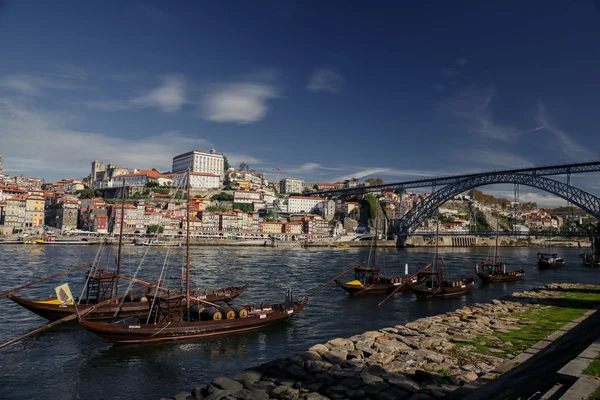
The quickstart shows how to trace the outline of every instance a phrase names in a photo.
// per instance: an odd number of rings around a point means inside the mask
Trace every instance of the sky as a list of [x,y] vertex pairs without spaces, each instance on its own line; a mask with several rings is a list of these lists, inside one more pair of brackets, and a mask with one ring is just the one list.
[[[243,162],[272,179],[291,177],[318,182],[373,178],[394,182],[459,173],[599,160],[600,92],[600,0],[513,1],[491,2],[459,1],[379,2],[332,1],[110,1],[0,1],[0,147],[5,173],[54,180],[89,175],[93,159],[131,168],[170,170],[173,156],[195,149],[223,153],[234,168]],[[543,192],[520,188],[520,199],[548,206],[566,205],[565,201]],[[572,184],[600,196],[599,174],[573,175]],[[512,185],[486,187],[485,192],[512,197]]]

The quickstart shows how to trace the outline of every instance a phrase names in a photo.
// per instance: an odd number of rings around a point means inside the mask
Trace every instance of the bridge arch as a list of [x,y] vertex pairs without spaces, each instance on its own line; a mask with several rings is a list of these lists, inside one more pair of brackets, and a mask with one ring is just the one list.
[[493,175],[482,175],[467,178],[454,184],[448,185],[432,193],[426,201],[403,216],[395,225],[399,238],[405,237],[420,226],[426,218],[429,218],[438,207],[458,194],[476,187],[494,184],[513,183],[537,188],[553,194],[570,202],[592,215],[597,219],[600,219],[600,198],[582,190],[555,180],[539,176],[522,174],[509,173]]

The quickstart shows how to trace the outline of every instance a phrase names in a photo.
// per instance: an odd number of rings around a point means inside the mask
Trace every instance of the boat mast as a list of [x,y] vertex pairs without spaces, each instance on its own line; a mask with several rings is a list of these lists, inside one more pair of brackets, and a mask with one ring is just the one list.
[[439,233],[439,208],[437,209],[436,226],[436,233],[435,252],[435,256],[434,269],[433,267],[434,273],[437,272],[438,258],[438,253]]
[[188,167],[187,174],[187,184],[186,207],[186,298],[187,320],[188,322],[190,319],[190,279],[189,281],[190,273],[190,209],[190,171]]
[[119,281],[121,266],[122,241],[123,235],[124,216],[125,210],[125,179],[123,176],[122,193],[121,212],[120,219],[119,240],[118,244],[117,267],[117,275],[116,280],[115,293],[114,297],[117,297],[119,293]]
[[494,261],[494,265],[496,265],[498,257],[498,234],[499,236],[498,227],[498,214],[496,217],[496,233],[495,250]]

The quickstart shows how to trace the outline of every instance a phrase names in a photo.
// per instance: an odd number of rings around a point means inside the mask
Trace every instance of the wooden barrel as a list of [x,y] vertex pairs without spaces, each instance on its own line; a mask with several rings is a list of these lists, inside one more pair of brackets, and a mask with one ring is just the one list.
[[233,305],[232,304],[231,309],[236,313],[234,314],[241,318],[246,318],[248,314],[247,310],[243,307],[238,305]]
[[222,319],[222,315],[220,311],[215,307],[210,307],[205,309],[201,312],[202,320],[220,320]]
[[220,311],[222,315],[224,315],[226,319],[234,319],[236,314],[234,310],[232,310],[229,306],[225,305],[223,305],[219,307],[219,311]]

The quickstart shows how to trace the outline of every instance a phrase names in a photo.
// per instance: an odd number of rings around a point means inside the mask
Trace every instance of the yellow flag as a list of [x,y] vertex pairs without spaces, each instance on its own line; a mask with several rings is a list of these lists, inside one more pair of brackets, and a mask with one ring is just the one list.
[[57,295],[57,299],[63,304],[73,303],[73,299],[68,283],[59,286],[55,288],[55,291]]

